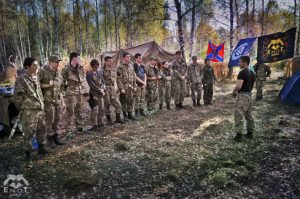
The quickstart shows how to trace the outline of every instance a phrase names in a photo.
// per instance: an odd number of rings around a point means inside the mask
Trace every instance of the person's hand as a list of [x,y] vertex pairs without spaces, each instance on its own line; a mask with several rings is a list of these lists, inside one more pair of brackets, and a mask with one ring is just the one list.
[[158,77],[157,75],[157,79],[161,79],[161,78],[160,74]]
[[233,92],[232,95],[233,98],[236,98],[237,97],[237,93],[235,92]]
[[133,91],[136,92],[137,90],[136,86],[135,88],[134,86]]
[[125,94],[125,89],[122,89],[121,92],[121,94]]
[[66,106],[64,102],[62,100],[60,106],[63,112],[67,111],[66,110]]
[[185,80],[185,76],[181,76],[181,79],[184,80]]
[[49,86],[52,87],[54,84],[53,80],[50,80],[49,82]]

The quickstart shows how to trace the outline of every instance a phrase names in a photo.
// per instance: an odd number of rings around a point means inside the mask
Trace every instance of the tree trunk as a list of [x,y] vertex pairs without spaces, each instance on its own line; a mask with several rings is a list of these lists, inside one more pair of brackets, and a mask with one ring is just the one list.
[[184,50],[185,44],[184,40],[183,27],[183,21],[181,5],[181,1],[179,0],[174,0],[175,5],[176,9],[177,18],[178,34],[180,49],[183,53],[184,55]]
[[246,14],[246,18],[245,16],[246,20],[246,32],[248,38],[250,30],[249,26],[250,28],[249,23],[249,0],[245,0],[246,8],[246,12],[245,10]]
[[100,36],[99,21],[99,14],[100,10],[99,9],[98,0],[95,0],[96,4],[96,24],[97,38],[97,42],[98,52],[102,51],[101,50],[100,47],[101,49],[100,42]]
[[89,0],[87,0],[86,3],[86,5],[84,5],[84,9],[85,23],[86,38],[85,39],[85,52],[88,56],[89,52],[89,23],[90,7],[89,9],[90,4]]
[[299,10],[298,17],[299,15],[298,20],[298,34],[296,47],[296,51],[298,56],[300,55],[300,8],[297,10]]
[[76,0],[76,4],[77,16],[78,25],[79,35],[78,45],[79,49],[78,49],[80,54],[82,54],[83,50],[83,37],[82,32],[81,17],[82,16],[81,9],[82,8],[81,5],[80,0]]
[[109,50],[108,49],[108,30],[107,25],[108,27],[107,23],[108,24],[107,20],[108,22],[108,18],[107,14],[108,16],[108,11],[107,6],[108,8],[108,1],[106,0],[104,0],[104,27],[105,43],[105,51]]
[[75,9],[76,5],[74,1],[73,4],[73,20],[74,36],[74,44],[77,51],[79,49],[78,42],[77,28],[75,27],[77,27],[76,16],[76,7]]
[[195,31],[196,17],[195,19],[196,15],[196,8],[195,3],[196,5],[196,0],[192,0],[192,7],[193,5],[192,14],[191,25],[190,40],[190,52],[189,57],[192,57],[193,55],[194,40],[195,36]]
[[5,31],[4,20],[4,10],[3,8],[4,6],[1,2],[1,28],[2,26],[1,30],[2,29],[1,33],[2,43],[2,54],[4,62],[7,63],[6,47],[5,36],[4,29]]
[[[233,36],[234,32],[233,28],[234,30],[233,24],[234,26],[234,17],[233,4],[233,0],[229,0],[230,10],[230,54],[232,54],[233,48]],[[230,67],[229,70],[227,77],[227,78],[231,79],[232,77],[233,71],[233,67]]]
[[59,0],[52,0],[53,12],[53,23],[54,35],[53,52],[55,54],[59,54],[59,25],[60,21],[59,23],[60,7],[58,1]]
[[265,33],[265,22],[264,24],[265,16],[265,6],[264,5],[265,1],[263,0],[262,1],[262,7],[261,22],[261,35],[264,35]]

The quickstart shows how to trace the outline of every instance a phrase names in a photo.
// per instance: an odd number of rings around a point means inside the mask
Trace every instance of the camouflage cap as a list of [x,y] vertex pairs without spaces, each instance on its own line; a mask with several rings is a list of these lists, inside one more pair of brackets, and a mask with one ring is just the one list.
[[158,61],[158,59],[152,56],[152,58],[151,56],[149,60],[151,61],[154,60]]
[[197,56],[192,56],[192,60],[197,60]]
[[53,56],[50,56],[48,60],[51,62],[58,62],[63,60],[58,56],[56,55],[51,55]]

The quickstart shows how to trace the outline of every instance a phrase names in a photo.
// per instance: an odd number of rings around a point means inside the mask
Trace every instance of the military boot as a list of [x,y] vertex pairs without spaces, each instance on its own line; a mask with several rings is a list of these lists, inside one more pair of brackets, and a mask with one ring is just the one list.
[[52,136],[48,136],[47,139],[48,143],[48,147],[52,148],[56,148],[56,145],[54,141],[54,137]]
[[118,123],[123,124],[125,123],[121,118],[121,117],[120,113],[117,113],[116,116],[116,121],[114,122]]
[[53,136],[53,140],[56,145],[65,145],[66,143],[60,140],[57,133],[56,132]]
[[181,109],[185,109],[185,108],[182,103],[179,103],[179,108]]
[[44,144],[38,143],[39,147],[38,148],[38,154],[44,155],[49,153],[49,152],[46,148]]
[[196,107],[197,106],[196,101],[197,100],[193,100],[193,106]]
[[244,136],[249,139],[253,139],[253,133],[248,131],[246,135]]
[[198,99],[197,102],[197,106],[201,106],[200,101],[200,99]]
[[129,118],[128,117],[127,112],[123,112],[123,121],[125,122],[129,122]]
[[159,110],[162,110],[163,106],[161,103],[159,106]]
[[234,138],[235,141],[240,142],[242,141],[242,134],[241,133],[237,133],[235,137]]
[[140,108],[139,110],[140,112],[141,117],[142,116],[146,116],[146,114],[143,108]]
[[139,109],[135,109],[135,117],[139,117],[140,113],[139,114]]
[[32,168],[33,167],[33,163],[31,153],[31,151],[25,151],[25,157],[26,167],[28,168]]
[[110,115],[106,115],[107,121],[107,125],[113,125],[113,123]]
[[128,112],[128,119],[133,121],[137,121],[138,119],[135,118],[132,114],[132,112]]
[[176,110],[180,110],[179,104],[175,104],[175,106]]
[[170,110],[171,110],[170,104],[167,104],[167,109]]

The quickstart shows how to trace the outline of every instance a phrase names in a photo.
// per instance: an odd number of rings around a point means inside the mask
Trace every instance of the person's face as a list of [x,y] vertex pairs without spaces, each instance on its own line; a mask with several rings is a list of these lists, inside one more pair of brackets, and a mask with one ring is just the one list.
[[76,56],[78,57],[74,57],[72,60],[73,63],[76,64],[80,64],[80,56]]
[[27,68],[29,73],[32,74],[36,74],[38,70],[39,66],[37,61],[35,61],[31,64],[32,65]]
[[112,63],[112,59],[107,59],[109,60],[105,61],[105,65],[109,66],[110,67],[111,67],[113,62]]
[[127,55],[123,58],[124,62],[124,63],[128,64],[130,61],[130,55]]
[[157,62],[156,60],[151,60],[151,65],[154,66],[158,63]]
[[57,61],[59,62],[50,62],[49,64],[52,69],[56,71],[58,71],[59,63],[61,62]]
[[92,71],[97,71],[99,67],[99,65],[94,65],[96,66],[91,66]]
[[143,63],[142,62],[142,56],[140,56],[136,58],[136,62],[139,64]]
[[245,62],[243,62],[240,58],[239,64],[240,68],[245,68]]
[[197,63],[197,59],[193,59],[193,61],[192,59],[193,63]]
[[177,60],[181,60],[183,56],[182,53],[180,53],[176,54],[176,56]]
[[210,66],[210,60],[207,60],[206,63],[207,66]]
[[162,66],[165,68],[168,68],[169,67],[169,63],[168,62],[164,62],[166,63]]

